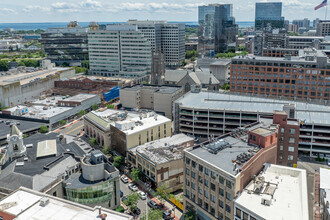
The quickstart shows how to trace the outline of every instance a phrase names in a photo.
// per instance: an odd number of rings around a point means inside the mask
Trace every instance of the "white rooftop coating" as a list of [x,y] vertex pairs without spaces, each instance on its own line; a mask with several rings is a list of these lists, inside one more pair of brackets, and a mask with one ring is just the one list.
[[[20,220],[53,220],[57,219],[74,220],[89,220],[93,219],[98,220],[97,216],[99,215],[99,209],[89,207],[62,199],[28,189],[24,188],[20,188],[20,189],[7,197],[0,201],[0,210],[16,217],[15,219]],[[110,210],[102,208],[101,213],[107,214],[106,220],[121,220],[134,219],[131,216]],[[41,206],[40,203],[41,199],[50,201],[44,206]]]
[[[306,171],[301,169],[293,168],[270,164],[266,164],[266,170],[257,177],[264,177],[264,184],[262,190],[263,193],[258,194],[254,193],[254,185],[253,181],[248,185],[242,193],[235,201],[235,206],[245,212],[247,212],[258,219],[277,220],[289,219],[290,220],[308,220],[309,217],[308,212],[308,203],[307,188]],[[263,198],[267,198],[268,196],[270,200],[270,205],[261,204]],[[270,192],[274,190],[272,200],[270,195],[265,194],[265,191]],[[267,182],[270,182],[270,186],[274,188],[267,187]],[[249,190],[252,193],[248,193]]]
[[80,93],[82,94],[78,94],[74,96],[72,96],[61,100],[66,101],[70,101],[81,102],[94,97],[98,95],[92,94],[88,94]]
[[[144,158],[148,158],[152,163],[159,164],[169,162],[169,161],[174,160],[181,159],[183,156],[183,149],[186,147],[193,147],[189,145],[185,146],[180,146],[184,143],[186,143],[194,140],[193,138],[188,136],[184,134],[178,134],[172,136],[145,143],[145,144],[130,149],[128,150],[134,154],[141,154]],[[170,149],[173,145],[174,149],[172,152]]]
[[227,93],[213,92],[205,92],[203,91],[199,93],[193,93],[189,92],[174,102],[177,103],[181,103],[181,106],[184,107],[200,109],[221,110],[251,112],[269,113],[272,114],[275,110],[282,111],[284,105],[294,104],[296,111],[296,115],[299,120],[306,120],[306,123],[325,124],[330,124],[330,106],[321,105],[315,104],[311,104],[303,102],[299,102],[284,100],[239,95],[235,95]]

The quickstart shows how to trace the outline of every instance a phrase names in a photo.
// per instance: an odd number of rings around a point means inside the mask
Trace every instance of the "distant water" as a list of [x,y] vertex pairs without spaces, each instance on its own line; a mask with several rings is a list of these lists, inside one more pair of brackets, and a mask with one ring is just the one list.
[[[44,30],[48,28],[62,27],[66,27],[68,23],[69,22],[50,22],[48,23],[0,23],[0,30],[2,30],[8,28],[12,28],[15,30],[31,30],[42,29]],[[243,27],[254,26],[254,22],[244,21],[239,21],[241,22],[235,22],[240,26],[238,27]],[[171,23],[184,23],[187,25],[198,25],[198,22],[168,22]],[[104,24],[123,23],[125,22],[98,22],[98,24]],[[90,22],[79,22],[80,25],[84,27],[88,26]]]

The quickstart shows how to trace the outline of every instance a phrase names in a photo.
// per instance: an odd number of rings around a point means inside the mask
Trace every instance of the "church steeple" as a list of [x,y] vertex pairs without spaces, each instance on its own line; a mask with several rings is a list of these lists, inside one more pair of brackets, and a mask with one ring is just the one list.
[[16,157],[20,157],[26,155],[26,148],[23,143],[23,136],[22,132],[18,129],[16,125],[13,125],[11,128],[10,134],[7,135],[7,143],[8,141],[7,154],[9,159],[12,159]]
[[11,131],[10,136],[17,135],[19,136],[21,132],[20,131],[17,127],[16,125],[13,125],[11,129]]

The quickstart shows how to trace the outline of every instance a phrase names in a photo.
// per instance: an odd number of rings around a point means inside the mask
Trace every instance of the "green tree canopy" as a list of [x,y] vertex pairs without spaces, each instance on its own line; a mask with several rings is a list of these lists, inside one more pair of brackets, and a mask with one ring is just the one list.
[[98,108],[98,104],[94,103],[96,104],[94,104],[91,106],[92,110],[97,110]]
[[98,143],[96,138],[92,138],[89,140],[89,144],[92,146],[96,146]]
[[0,71],[8,71],[9,69],[9,65],[8,61],[4,60],[0,60]]
[[78,112],[78,116],[80,116],[80,117],[86,114],[86,111],[85,110],[81,110]]
[[48,127],[44,125],[43,124],[40,128],[40,133],[47,133],[48,131]]
[[110,153],[110,148],[108,146],[104,146],[102,150],[103,154],[107,155],[108,154]]
[[196,216],[196,214],[194,210],[190,210],[184,214],[184,219],[187,220],[195,220]]
[[119,168],[120,167],[123,165],[124,165],[125,160],[123,156],[115,156],[114,159],[114,163],[113,163],[115,167]]
[[134,192],[133,192],[128,195],[127,196],[127,204],[124,205],[127,205],[131,210],[135,210],[137,206],[137,204],[140,198],[140,195],[138,193]]
[[162,210],[156,209],[149,209],[148,211],[148,215],[146,219],[146,213],[143,214],[140,219],[143,220],[161,220],[163,219],[163,215]]
[[60,126],[62,126],[66,124],[68,122],[65,120],[61,120],[59,123]]
[[131,175],[133,182],[134,182],[140,178],[140,170],[136,168],[133,168],[131,174]]

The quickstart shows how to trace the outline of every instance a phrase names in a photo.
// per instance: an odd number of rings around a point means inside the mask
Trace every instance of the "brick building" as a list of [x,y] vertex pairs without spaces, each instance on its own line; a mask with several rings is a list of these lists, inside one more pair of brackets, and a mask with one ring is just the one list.
[[301,100],[304,101],[310,101],[311,99],[322,100],[329,100],[330,92],[329,86],[330,84],[330,64],[328,61],[327,57],[323,52],[313,49],[299,50],[299,56],[291,57],[293,56],[288,55],[283,58],[281,57],[269,57],[247,56],[238,56],[232,59],[231,69],[230,88],[232,92],[260,94],[278,98],[282,97]]

